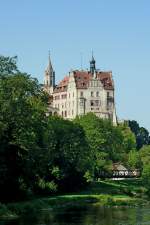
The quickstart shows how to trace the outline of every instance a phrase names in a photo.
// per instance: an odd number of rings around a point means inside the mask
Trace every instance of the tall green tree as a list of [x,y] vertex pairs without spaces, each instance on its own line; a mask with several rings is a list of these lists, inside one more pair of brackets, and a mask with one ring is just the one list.
[[123,136],[123,138],[122,147],[124,151],[124,153],[129,153],[131,149],[132,150],[136,148],[136,139],[135,134],[131,131],[130,126],[129,128],[126,124],[122,124],[118,126],[118,130],[119,128]]
[[55,149],[54,147],[52,154],[51,152],[52,158],[52,160],[50,165],[49,166],[51,172],[53,171],[53,167],[58,168],[59,168],[60,175],[58,180],[56,177],[55,181],[59,184],[60,187],[65,188],[65,190],[71,190],[78,187],[83,182],[84,184],[84,174],[85,174],[87,170],[91,170],[92,169],[91,162],[91,155],[89,150],[89,146],[86,140],[84,132],[81,126],[70,121],[61,119],[62,118],[56,117],[50,117],[48,123],[48,127],[52,128],[53,131],[55,136]]
[[136,138],[136,146],[139,151],[140,147],[141,149],[143,145],[145,145],[149,144],[150,140],[149,133],[149,131],[143,127],[140,127],[138,123],[137,122],[137,121],[132,120],[131,122],[129,119],[129,127],[130,127],[132,132],[135,134]]
[[[8,58],[3,58],[0,62],[1,66],[0,83],[0,147],[0,158],[1,164],[0,175],[1,197],[7,196],[9,198],[16,196],[20,188],[20,179],[23,184],[23,180],[28,180],[28,184],[32,184],[33,179],[36,175],[35,171],[38,170],[38,164],[37,167],[33,166],[37,161],[40,164],[42,157],[40,151],[43,145],[42,140],[42,134],[38,131],[44,130],[46,125],[46,118],[45,114],[46,110],[46,102],[42,101],[45,99],[44,94],[40,86],[37,81],[29,76],[29,75],[18,72],[14,61]],[[27,170],[25,170],[27,163],[29,167],[29,161],[31,168],[35,168],[29,172],[31,178],[29,183],[29,176],[27,177]]]

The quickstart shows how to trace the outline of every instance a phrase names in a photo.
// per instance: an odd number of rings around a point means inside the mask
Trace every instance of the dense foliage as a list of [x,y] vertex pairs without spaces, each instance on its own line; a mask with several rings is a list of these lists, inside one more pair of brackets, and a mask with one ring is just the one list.
[[[97,179],[101,170],[108,172],[112,170],[113,163],[119,162],[132,169],[141,167],[146,164],[147,154],[149,149],[144,148],[137,152],[136,145],[138,136],[130,122],[131,130],[125,123],[115,127],[109,120],[104,120],[97,117],[91,113],[77,118],[73,121],[64,120],[56,116],[46,116],[48,98],[47,94],[42,91],[42,86],[38,84],[38,81],[27,74],[19,71],[16,64],[17,57],[12,58],[0,56],[0,191],[0,199],[3,201],[18,200],[34,194],[50,194],[67,191],[73,191],[95,178]],[[143,127],[139,132],[144,139],[144,144],[147,143],[147,134]],[[144,166],[144,178],[149,174]]]
[[91,170],[90,161],[90,153],[88,144],[85,138],[84,132],[80,125],[55,117],[46,117],[47,105],[48,100],[47,95],[43,92],[42,87],[38,84],[37,80],[30,77],[29,75],[19,72],[16,65],[16,58],[0,57],[0,166],[0,198],[3,200],[19,199],[27,194],[40,193],[53,193],[57,191],[68,190],[72,190],[85,183],[85,179],[84,176],[87,170]]
[[138,150],[144,146],[142,145],[148,145],[150,142],[150,140],[149,131],[143,127],[140,127],[138,123],[137,122],[137,121],[132,120],[131,122],[129,119],[129,126],[131,130],[135,135],[136,139],[136,146],[137,150]]

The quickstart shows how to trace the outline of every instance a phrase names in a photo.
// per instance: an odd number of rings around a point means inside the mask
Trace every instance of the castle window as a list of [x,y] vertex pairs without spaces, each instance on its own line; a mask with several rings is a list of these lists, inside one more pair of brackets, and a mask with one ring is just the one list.
[[67,111],[65,111],[65,115],[63,116],[67,117]]
[[83,92],[80,92],[80,97],[83,97]]
[[59,100],[60,98],[60,96],[58,94],[56,97],[55,95],[55,100]]
[[84,99],[81,98],[80,101],[80,106],[84,106]]
[[95,93],[91,92],[91,97],[94,97],[94,94]]
[[90,102],[91,107],[92,106],[94,106],[94,101],[92,99]]
[[74,96],[74,91],[73,93],[73,98]]
[[96,94],[96,97],[99,97],[99,92],[97,90]]
[[99,100],[95,100],[95,106],[98,106],[99,104]]
[[67,94],[65,94],[61,95],[62,100],[63,99],[66,99],[67,98]]

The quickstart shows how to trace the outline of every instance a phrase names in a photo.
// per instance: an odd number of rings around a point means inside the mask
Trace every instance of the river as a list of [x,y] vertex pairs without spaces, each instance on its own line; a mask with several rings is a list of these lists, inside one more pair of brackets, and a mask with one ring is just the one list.
[[16,220],[8,220],[0,221],[0,225],[150,225],[150,207],[114,207],[103,207],[98,204],[89,204],[85,206],[76,206],[68,208],[63,208],[55,210],[43,210],[38,213],[34,214],[29,214],[22,217]]

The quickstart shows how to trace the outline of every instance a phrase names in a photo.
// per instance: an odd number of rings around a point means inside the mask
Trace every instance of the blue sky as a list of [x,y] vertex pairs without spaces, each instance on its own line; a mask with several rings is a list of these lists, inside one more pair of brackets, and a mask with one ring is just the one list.
[[0,54],[7,56],[12,56],[17,55],[19,68],[37,78],[41,83],[43,80],[43,75],[48,59],[48,51],[51,50],[51,56],[54,68],[56,72],[56,80],[59,81],[71,69],[80,69],[81,65],[81,53],[83,60],[83,68],[89,68],[89,61],[91,57],[91,51],[93,49],[97,67],[103,70],[112,70],[116,88],[116,104],[118,117],[121,119],[132,119],[136,120],[143,126],[150,130],[150,102],[149,98],[150,86],[150,1],[148,0],[68,0],[12,0],[0,0]]

